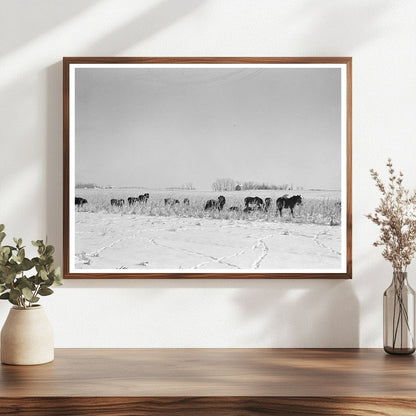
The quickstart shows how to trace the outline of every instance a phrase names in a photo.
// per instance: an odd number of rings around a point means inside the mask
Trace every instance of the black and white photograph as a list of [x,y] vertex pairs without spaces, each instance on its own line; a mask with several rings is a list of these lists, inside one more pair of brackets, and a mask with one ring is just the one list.
[[197,274],[260,273],[273,275],[306,274],[345,274],[347,270],[347,181],[347,64],[337,63],[304,64],[294,63],[69,63],[69,170],[68,175],[69,273],[132,273],[137,274],[168,273]]

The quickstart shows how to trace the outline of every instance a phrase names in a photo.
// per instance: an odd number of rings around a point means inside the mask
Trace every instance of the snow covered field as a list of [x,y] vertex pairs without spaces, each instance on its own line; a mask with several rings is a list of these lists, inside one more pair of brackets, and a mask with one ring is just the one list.
[[132,213],[108,212],[103,210],[99,212],[75,211],[75,269],[131,269],[143,271],[151,271],[155,269],[182,269],[193,270],[220,269],[337,269],[341,268],[341,227],[309,223],[299,223],[287,221],[274,222],[238,219],[223,219],[143,215]]

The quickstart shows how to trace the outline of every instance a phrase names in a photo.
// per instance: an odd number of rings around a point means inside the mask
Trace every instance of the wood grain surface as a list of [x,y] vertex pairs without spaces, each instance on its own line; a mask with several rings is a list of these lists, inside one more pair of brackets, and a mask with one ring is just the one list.
[[416,415],[416,366],[414,356],[390,356],[377,349],[161,349],[57,349],[54,362],[39,366],[14,366],[2,365],[0,369],[0,414],[37,415],[214,415],[369,415]]

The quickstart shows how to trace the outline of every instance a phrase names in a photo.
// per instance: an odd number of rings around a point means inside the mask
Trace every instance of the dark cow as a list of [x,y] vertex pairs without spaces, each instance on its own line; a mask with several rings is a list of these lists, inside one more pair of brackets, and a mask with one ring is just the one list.
[[190,205],[190,200],[187,198],[186,197],[183,201],[183,204],[186,205]]
[[267,213],[268,212],[270,208],[271,202],[272,201],[270,197],[266,198],[265,199],[264,209]]
[[224,196],[219,196],[217,200],[212,199],[207,201],[205,205],[205,210],[210,210],[215,209],[222,210],[226,202],[226,200]]
[[75,205],[79,207],[81,207],[85,204],[89,202],[85,199],[80,197],[75,197]]
[[276,205],[277,209],[276,214],[278,210],[280,214],[281,217],[282,215],[282,209],[285,208],[291,209],[290,210],[292,217],[294,217],[294,213],[293,211],[295,206],[297,205],[301,205],[302,203],[302,199],[301,195],[296,195],[289,198],[285,196],[281,197],[276,200]]
[[256,196],[254,197],[247,197],[244,199],[245,207],[250,207],[254,209],[262,209],[264,205],[264,202],[262,198]]
[[111,201],[110,201],[112,206],[122,207],[123,206],[125,202],[124,199],[111,199]]
[[173,206],[180,203],[180,201],[176,199],[172,198],[165,198],[164,201],[165,207],[166,205]]

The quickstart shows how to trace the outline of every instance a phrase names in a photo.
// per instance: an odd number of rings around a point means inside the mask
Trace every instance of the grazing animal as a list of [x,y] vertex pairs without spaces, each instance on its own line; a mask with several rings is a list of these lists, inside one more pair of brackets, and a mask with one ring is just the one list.
[[281,217],[282,215],[282,209],[285,208],[291,209],[290,210],[292,217],[294,217],[294,213],[293,210],[296,205],[301,205],[302,203],[302,199],[301,195],[296,195],[289,198],[286,196],[281,197],[276,200],[276,208],[277,206],[276,214],[278,210],[280,214]]
[[122,207],[123,206],[125,202],[124,199],[111,199],[111,201],[110,201],[112,206]]
[[149,193],[144,193],[146,194],[140,195],[138,197],[138,202],[145,203],[147,203],[147,201],[149,198]]
[[217,200],[212,199],[207,201],[204,209],[207,210],[215,209],[222,210],[226,202],[226,200],[224,196],[219,196],[217,199]]
[[244,199],[245,207],[247,207],[253,204],[254,198],[255,197],[247,197]]
[[130,197],[128,198],[128,202],[130,206],[136,203],[147,203],[148,198],[149,200],[149,195],[150,194],[146,193],[142,195],[140,195],[137,197]]
[[186,197],[183,201],[183,204],[186,205],[190,205],[190,200],[187,198]]
[[180,202],[179,200],[172,198],[165,198],[164,201],[165,207],[166,205],[173,206],[176,204],[179,204]]
[[266,198],[265,199],[264,209],[267,213],[270,207],[271,203],[271,201],[272,201],[270,197]]
[[250,207],[254,209],[262,209],[264,205],[264,202],[262,198],[256,196],[254,197],[247,197],[244,199],[245,207]]
[[139,202],[139,198],[137,197],[129,197],[128,200],[128,202],[130,206],[138,202]]
[[80,197],[75,197],[75,205],[79,207],[81,207],[85,204],[89,202],[85,199]]

